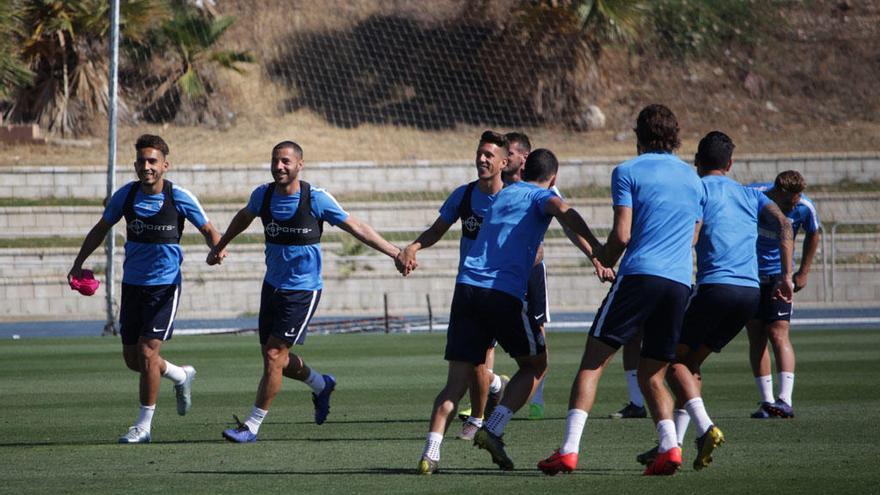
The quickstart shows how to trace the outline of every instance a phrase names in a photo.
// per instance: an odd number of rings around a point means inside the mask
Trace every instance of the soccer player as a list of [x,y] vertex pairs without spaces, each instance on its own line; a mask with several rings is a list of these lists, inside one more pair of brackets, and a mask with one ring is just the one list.
[[[68,275],[68,279],[81,278],[83,261],[103,242],[111,228],[124,217],[127,224],[120,308],[120,326],[124,360],[128,368],[140,374],[139,396],[140,412],[133,426],[118,439],[119,443],[150,443],[152,419],[156,408],[161,376],[174,382],[178,414],[185,415],[192,406],[191,392],[196,370],[190,365],[178,366],[160,356],[161,343],[172,338],[181,289],[181,266],[183,255],[179,243],[186,218],[200,231],[209,247],[214,248],[221,237],[192,193],[165,179],[164,175],[170,166],[168,144],[159,136],[144,134],[137,139],[134,167],[138,180],[126,184],[112,195],[101,218],[87,235]],[[221,261],[226,252],[217,249],[217,262]]]
[[235,215],[229,227],[207,258],[209,264],[216,262],[218,253],[259,216],[263,222],[267,271],[263,283],[258,327],[264,367],[253,408],[246,420],[237,427],[223,431],[222,436],[232,442],[243,443],[256,441],[260,427],[267,414],[273,400],[281,388],[282,377],[288,377],[305,383],[312,391],[315,424],[324,424],[330,409],[330,397],[336,386],[336,378],[330,374],[322,374],[307,366],[301,358],[290,351],[292,345],[304,343],[308,325],[319,303],[323,285],[321,276],[322,258],[320,242],[325,221],[344,230],[366,245],[392,258],[401,251],[383,238],[368,225],[348,214],[329,193],[298,178],[304,165],[302,148],[293,141],[282,141],[271,150],[271,174],[274,181],[257,187],[252,193],[248,204]]
[[[505,470],[513,469],[513,463],[507,455],[501,438],[504,428],[514,413],[526,403],[546,368],[546,356],[543,336],[524,321],[523,300],[529,275],[537,251],[552,217],[581,236],[577,246],[594,261],[597,270],[604,270],[593,254],[602,247],[580,216],[549,189],[555,184],[559,163],[549,150],[536,150],[528,157],[523,174],[523,182],[511,184],[498,194],[484,219],[477,237],[465,258],[458,276],[452,304],[445,356],[449,364],[447,383],[435,400],[427,440],[418,468],[420,474],[431,474],[437,470],[440,457],[440,447],[450,414],[454,411],[468,384],[476,379],[476,366],[484,362],[486,351],[495,339],[517,362],[518,370],[512,378],[499,405],[475,435],[474,444],[490,452],[493,462]],[[500,134],[500,141],[489,145],[486,151],[507,158],[507,140]]]
[[[706,187],[707,202],[703,211],[703,221],[696,245],[697,265],[696,285],[686,312],[676,357],[666,378],[676,397],[676,408],[673,412],[678,446],[682,444],[690,419],[694,420],[697,428],[696,455],[693,464],[695,470],[705,469],[712,460],[712,451],[724,441],[723,433],[710,419],[701,396],[702,380],[700,365],[714,352],[720,352],[740,331],[756,312],[760,301],[757,256],[755,250],[742,248],[754,245],[758,236],[758,222],[772,227],[784,268],[773,294],[774,298],[790,301],[793,290],[790,270],[793,241],[791,226],[778,206],[761,192],[744,186],[726,176],[732,166],[732,155],[735,145],[727,135],[717,130],[709,133],[700,141],[695,159],[697,171]],[[649,464],[657,454],[653,449],[637,457],[644,464]]]
[[618,348],[642,330],[642,348],[638,371],[639,384],[657,428],[659,439],[658,456],[645,472],[646,475],[673,474],[681,464],[681,450],[678,446],[672,416],[673,402],[665,384],[665,371],[674,357],[689,294],[693,264],[692,245],[706,199],[704,186],[692,168],[671,153],[680,145],[678,122],[673,112],[663,105],[654,104],[646,107],[638,114],[636,129],[638,156],[617,166],[612,173],[613,227],[606,244],[602,265],[612,267],[626,248],[625,254],[611,289],[601,305],[588,337],[579,370],[573,383],[563,442],[554,454],[538,463],[538,468],[545,473],[571,472],[576,468],[582,433],[595,400],[597,387],[603,371]]
[[[793,308],[791,301],[772,298],[772,289],[786,271],[781,259],[775,231],[763,223],[759,223],[757,246],[759,275],[761,279],[761,305],[755,317],[747,326],[750,346],[750,362],[761,399],[760,408],[751,416],[756,419],[777,418],[794,418],[792,398],[794,383],[795,355],[789,336],[790,320]],[[795,237],[802,226],[805,232],[802,259],[793,279],[795,293],[806,286],[809,272],[820,242],[820,221],[814,204],[803,192],[807,185],[803,177],[798,171],[790,170],[779,174],[773,184],[758,184],[754,186],[764,191],[767,196],[777,204],[790,220]],[[774,400],[770,361],[767,345],[768,339],[773,347],[779,382],[778,398]]]
[[[486,131],[481,136],[476,153],[475,163],[478,179],[455,189],[440,208],[440,214],[433,224],[401,252],[401,265],[406,266],[414,264],[417,251],[432,246],[439,241],[454,223],[460,219],[462,226],[460,244],[459,271],[470,247],[476,238],[481,224],[497,194],[503,187],[501,173],[507,162],[504,149],[498,154],[494,153],[503,139],[497,132]],[[487,411],[487,401],[493,401],[490,405],[494,409],[498,402],[508,379],[493,373],[492,367],[494,360],[494,347],[490,347],[486,356],[486,362],[477,367],[477,381],[469,385],[471,396],[471,408],[457,437],[464,440],[473,440],[474,435],[482,424]]]

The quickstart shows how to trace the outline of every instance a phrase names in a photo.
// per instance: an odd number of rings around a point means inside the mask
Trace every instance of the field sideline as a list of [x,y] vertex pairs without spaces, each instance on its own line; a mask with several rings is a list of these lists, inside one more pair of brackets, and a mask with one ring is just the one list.
[[[572,475],[547,478],[533,466],[557,447],[561,438],[569,389],[583,346],[584,334],[560,333],[548,335],[552,363],[546,389],[548,419],[541,421],[515,420],[507,429],[508,451],[516,464],[515,472],[501,472],[490,462],[488,454],[454,438],[460,423],[454,422],[443,445],[440,474],[423,478],[414,474],[424,441],[432,401],[445,379],[444,335],[312,335],[300,350],[307,363],[340,379],[327,424],[313,425],[311,401],[306,386],[287,380],[262,429],[257,444],[235,445],[224,442],[219,433],[232,422],[231,414],[248,414],[261,370],[256,336],[178,337],[166,345],[163,354],[174,363],[196,365],[193,411],[184,418],[176,415],[171,383],[164,380],[153,426],[154,444],[124,446],[114,443],[136,417],[137,375],[124,368],[117,339],[107,338],[0,340],[0,454],[3,478],[0,493],[426,493],[645,494],[672,490],[676,493],[877,493],[880,476],[880,428],[876,427],[880,408],[880,331],[803,331],[792,334],[799,358],[794,399],[796,420],[757,421],[747,418],[756,407],[756,392],[747,361],[745,336],[741,335],[720,355],[713,356],[704,369],[706,406],[729,440],[715,455],[716,463],[700,473],[692,471],[693,427],[687,434],[683,472],[669,479],[643,478],[633,456],[652,445],[656,436],[650,420],[605,420],[627,400],[619,356],[608,370],[584,435],[579,470]],[[501,356],[495,369],[503,373],[514,369],[509,359]]]

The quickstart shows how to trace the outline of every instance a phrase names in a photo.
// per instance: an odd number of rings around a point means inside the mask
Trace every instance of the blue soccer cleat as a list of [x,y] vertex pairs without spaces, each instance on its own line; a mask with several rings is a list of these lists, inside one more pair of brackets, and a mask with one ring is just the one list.
[[336,384],[336,380],[333,375],[325,374],[323,377],[325,381],[325,387],[319,394],[312,394],[312,398],[315,409],[314,419],[316,424],[321,425],[326,421],[330,411],[330,396],[335,389]]
[[233,417],[238,424],[236,428],[225,429],[221,435],[227,440],[236,443],[249,443],[256,442],[257,438],[257,434],[252,432],[247,425],[241,422],[237,416],[233,415]]
[[770,411],[769,409],[772,403],[766,402],[761,402],[758,409],[749,416],[753,419],[770,419],[775,417]]
[[777,399],[774,403],[770,404],[766,407],[767,411],[772,415],[776,417],[786,419],[791,419],[795,417],[794,412],[792,406],[787,403],[781,399]]

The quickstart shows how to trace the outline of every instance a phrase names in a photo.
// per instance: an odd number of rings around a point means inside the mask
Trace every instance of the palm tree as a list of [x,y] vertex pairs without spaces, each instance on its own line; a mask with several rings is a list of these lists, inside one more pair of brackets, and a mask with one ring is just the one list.
[[[13,120],[38,123],[50,132],[57,132],[63,136],[84,134],[93,129],[97,115],[106,115],[108,103],[108,52],[106,41],[109,30],[108,0],[10,0],[21,12],[20,36],[16,40],[21,48],[22,59],[34,75],[31,84],[18,86],[13,93],[13,104],[10,114]],[[135,39],[143,35],[149,19],[154,19],[160,12],[157,0],[123,0],[120,7],[120,15],[125,21],[121,26],[124,36]]]
[[0,2],[0,100],[4,100],[10,96],[15,88],[29,84],[32,80],[33,74],[21,59],[18,47],[15,43],[16,39],[21,37],[21,29],[23,24],[20,6],[13,2],[4,0]]
[[[164,121],[176,119],[180,123],[201,123],[226,113],[221,108],[223,102],[211,97],[218,89],[213,69],[218,68],[230,70],[240,73],[245,70],[239,64],[255,62],[250,52],[222,49],[216,46],[223,35],[235,21],[234,17],[215,16],[195,8],[188,2],[178,0],[170,3],[171,16],[158,30],[151,33],[149,44],[134,46],[132,52],[146,58],[154,59],[154,68],[159,67],[164,75],[153,81],[149,90],[143,117],[151,121]],[[155,60],[159,53],[162,60]]]

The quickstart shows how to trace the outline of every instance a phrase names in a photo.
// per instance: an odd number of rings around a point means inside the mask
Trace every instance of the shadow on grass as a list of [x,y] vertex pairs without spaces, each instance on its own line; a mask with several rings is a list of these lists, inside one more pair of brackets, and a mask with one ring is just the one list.
[[[367,475],[378,475],[397,476],[402,475],[417,476],[416,468],[370,467],[361,468],[305,471],[289,470],[230,470],[226,471],[214,470],[196,470],[178,471],[177,474],[220,475],[254,475],[283,476],[297,475],[306,476],[346,476],[362,474]],[[442,469],[433,476],[454,475],[504,477],[541,477],[546,476],[535,469],[531,468],[516,469],[511,471],[505,471],[489,468],[473,467],[475,468],[458,468]],[[627,473],[631,470],[595,470],[588,470],[580,471],[572,475],[603,475],[607,476]]]

